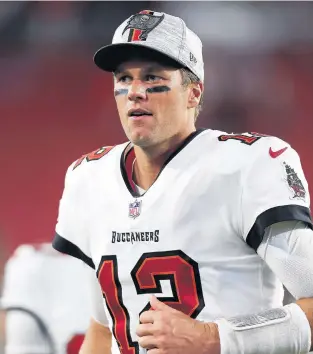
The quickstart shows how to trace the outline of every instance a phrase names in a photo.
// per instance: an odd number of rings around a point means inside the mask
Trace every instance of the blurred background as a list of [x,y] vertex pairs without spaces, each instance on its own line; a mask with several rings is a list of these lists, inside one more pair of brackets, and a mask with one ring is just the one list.
[[205,68],[205,98],[204,109],[198,121],[198,126],[234,132],[254,131],[277,136],[288,141],[299,152],[312,194],[313,180],[312,152],[313,148],[313,2],[165,2],[134,1],[76,2],[21,2],[0,2],[0,142],[1,152],[0,215],[0,285],[4,263],[19,244],[24,243],[50,241],[54,233],[59,200],[62,192],[65,172],[69,164],[82,155],[104,145],[112,145],[126,141],[119,122],[112,92],[112,76],[97,69],[92,60],[95,50],[102,45],[110,43],[115,29],[121,22],[133,13],[146,9],[168,12],[183,18],[189,27],[201,37],[204,46]]

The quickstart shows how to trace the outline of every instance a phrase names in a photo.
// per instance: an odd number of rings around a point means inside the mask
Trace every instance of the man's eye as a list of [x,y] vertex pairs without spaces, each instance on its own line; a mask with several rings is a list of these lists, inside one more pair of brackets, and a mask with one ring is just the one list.
[[124,75],[125,76],[118,77],[117,80],[119,82],[127,83],[128,82],[131,80],[130,76]]
[[146,78],[146,80],[150,82],[154,82],[160,80],[161,78],[155,75],[147,75]]

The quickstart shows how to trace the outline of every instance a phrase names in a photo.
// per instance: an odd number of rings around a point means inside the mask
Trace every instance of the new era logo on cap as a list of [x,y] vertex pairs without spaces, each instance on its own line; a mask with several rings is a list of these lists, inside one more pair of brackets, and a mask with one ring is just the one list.
[[190,61],[195,63],[196,65],[197,61],[197,60],[194,55],[190,52]]
[[203,82],[204,80],[204,73],[202,53],[202,43],[198,36],[188,28],[182,19],[165,13],[154,12],[149,10],[144,10],[137,14],[133,15],[122,23],[117,29],[115,33],[111,44],[98,50],[94,58],[95,63],[102,69],[106,71],[115,71],[117,62],[121,62],[123,58],[129,53],[129,46],[136,47],[145,47],[165,55],[190,70]]

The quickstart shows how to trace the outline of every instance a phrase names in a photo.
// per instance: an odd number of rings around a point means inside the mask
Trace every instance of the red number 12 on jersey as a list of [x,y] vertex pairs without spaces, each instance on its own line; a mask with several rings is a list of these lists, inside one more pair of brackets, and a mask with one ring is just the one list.
[[[173,296],[169,298],[161,297],[159,300],[195,319],[205,306],[197,261],[196,262],[179,249],[175,251],[144,253],[141,257],[131,272],[131,275],[138,294],[149,294],[162,293],[160,280],[170,280]],[[119,346],[121,354],[139,354],[139,348],[138,343],[132,340],[130,332],[130,320],[128,311],[123,302],[122,293],[122,289],[118,275],[118,271],[117,256],[102,256],[97,274],[107,306],[113,321],[113,327],[112,331]],[[142,311],[146,311],[151,307],[148,303]]]

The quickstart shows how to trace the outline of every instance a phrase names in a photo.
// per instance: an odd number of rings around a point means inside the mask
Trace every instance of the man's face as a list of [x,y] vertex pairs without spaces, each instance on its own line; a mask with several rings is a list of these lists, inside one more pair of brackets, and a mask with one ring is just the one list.
[[190,127],[190,118],[188,115],[188,98],[190,95],[190,89],[182,86],[182,78],[181,73],[178,69],[166,67],[152,61],[140,61],[136,60],[122,63],[115,72],[114,88],[117,107],[123,128],[129,140],[136,145],[144,147],[152,146],[163,142],[176,135],[183,134],[186,127]]

